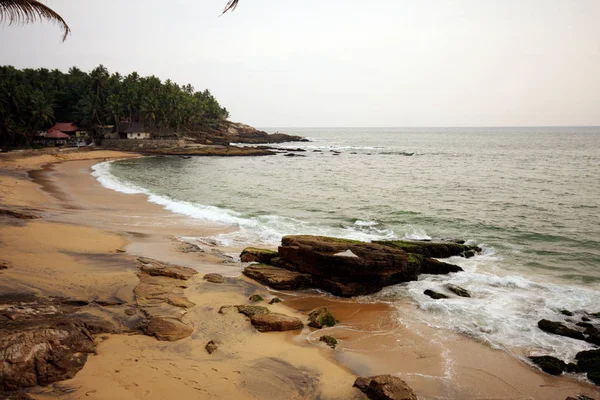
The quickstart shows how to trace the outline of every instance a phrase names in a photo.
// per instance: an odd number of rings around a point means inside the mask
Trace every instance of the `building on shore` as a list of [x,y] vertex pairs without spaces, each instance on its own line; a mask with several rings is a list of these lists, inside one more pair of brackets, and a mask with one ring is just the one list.
[[55,131],[61,132],[68,135],[72,138],[83,138],[87,137],[87,131],[83,130],[73,123],[71,122],[58,122],[48,130],[48,133]]
[[137,140],[150,139],[151,135],[150,130],[145,127],[144,123],[140,122],[120,122],[117,127],[117,132],[120,139],[133,139]]

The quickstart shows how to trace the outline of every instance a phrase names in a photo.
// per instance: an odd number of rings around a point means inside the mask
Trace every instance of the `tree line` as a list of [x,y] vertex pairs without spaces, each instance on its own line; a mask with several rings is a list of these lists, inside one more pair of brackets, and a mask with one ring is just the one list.
[[56,69],[17,69],[11,66],[0,66],[0,143],[2,147],[28,145],[36,132],[50,127],[56,122],[73,122],[92,133],[98,131],[98,127],[117,124],[124,117],[133,122],[142,122],[153,132],[191,133],[200,131],[230,117],[228,111],[218,103],[209,90],[198,91],[190,84],[181,86],[169,80],[163,82],[155,76],[141,77],[136,71],[124,76],[116,72],[111,74],[102,64],[87,73],[73,66],[66,74]]

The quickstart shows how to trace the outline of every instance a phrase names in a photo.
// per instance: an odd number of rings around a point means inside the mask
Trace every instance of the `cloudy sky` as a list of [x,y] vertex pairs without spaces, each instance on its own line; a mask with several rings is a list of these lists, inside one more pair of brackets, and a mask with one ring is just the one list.
[[191,85],[198,89],[208,88],[230,111],[232,119],[261,127],[338,126],[477,126],[600,125],[600,0],[243,0],[234,12],[218,17],[226,0],[50,0],[46,2],[63,16],[74,32],[63,44],[57,26],[41,24],[18,27],[0,26],[0,63],[19,67],[67,69],[74,65],[88,71],[100,63],[123,74],[133,71]]

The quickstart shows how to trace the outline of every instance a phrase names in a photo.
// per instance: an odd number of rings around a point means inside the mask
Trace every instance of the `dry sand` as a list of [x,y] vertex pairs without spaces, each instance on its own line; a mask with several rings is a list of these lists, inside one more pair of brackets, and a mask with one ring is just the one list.
[[[54,295],[88,299],[117,297],[129,304],[134,302],[133,289],[138,282],[135,257],[144,256],[195,268],[201,273],[193,278],[185,294],[196,304],[185,317],[195,328],[191,337],[171,343],[140,335],[98,335],[98,352],[73,379],[29,391],[34,398],[147,399],[315,399],[341,399],[364,398],[352,385],[356,376],[389,373],[396,374],[408,382],[422,399],[564,399],[581,393],[600,399],[600,391],[570,376],[554,377],[544,374],[506,353],[458,335],[433,329],[413,317],[413,305],[362,304],[355,300],[342,300],[316,293],[274,293],[240,276],[240,263],[224,262],[223,253],[239,250],[202,245],[205,252],[182,253],[180,237],[208,237],[231,228],[216,225],[212,226],[169,213],[140,195],[127,195],[104,189],[89,175],[91,166],[99,159],[137,155],[104,151],[74,152],[28,157],[0,157],[0,200],[1,204],[39,209],[44,218],[28,221],[0,216],[0,261],[8,261],[12,267],[0,273],[0,290],[4,293],[33,293],[43,296]],[[301,332],[258,333],[241,314],[217,313],[222,304],[248,304],[248,295],[259,293],[267,300],[277,294],[284,303],[268,306],[272,310],[306,319],[306,311],[326,304],[340,322],[338,326],[320,331],[306,328]],[[225,284],[214,284],[201,280],[202,273],[217,272],[229,277]],[[325,332],[341,340],[338,349],[332,351],[317,339]],[[220,348],[210,356],[203,347],[210,340],[216,340]],[[72,160],[44,167],[48,163]]]

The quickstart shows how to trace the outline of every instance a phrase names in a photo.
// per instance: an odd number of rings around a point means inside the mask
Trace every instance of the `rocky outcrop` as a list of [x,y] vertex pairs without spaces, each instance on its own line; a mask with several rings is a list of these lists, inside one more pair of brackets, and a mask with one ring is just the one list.
[[268,134],[267,132],[259,130],[251,126],[239,123],[228,121],[223,121],[218,126],[213,129],[208,129],[204,132],[196,135],[198,141],[205,143],[243,143],[250,144],[273,143],[280,143],[297,141],[304,142],[309,140],[299,136],[288,135],[281,133]]
[[418,400],[417,396],[407,384],[406,382],[399,378],[391,375],[379,375],[381,376],[367,377],[358,377],[353,385],[358,388],[372,400]]
[[140,271],[139,277],[140,281],[134,290],[136,301],[146,318],[142,328],[147,335],[154,336],[159,340],[172,341],[180,340],[191,335],[193,328],[183,320],[188,308],[195,305],[184,295],[184,290],[187,286],[185,282],[198,273],[193,269],[174,265],[147,258],[138,258],[139,263],[138,267]]
[[561,360],[555,357],[549,356],[534,356],[529,358],[533,363],[537,365],[545,372],[552,375],[560,375],[564,372],[581,372],[579,368],[576,364],[568,364]]
[[576,356],[577,364],[581,371],[586,372],[589,380],[596,384],[600,386],[600,349],[595,350],[591,350],[579,352]]
[[304,325],[300,319],[298,318],[278,313],[269,313],[265,314],[254,314],[251,318],[251,323],[260,332],[282,331],[297,330],[302,329]]
[[335,295],[346,297],[369,294],[379,291],[385,286],[415,280],[422,273],[438,274],[463,271],[460,267],[433,259],[421,253],[440,255],[445,254],[456,255],[458,251],[466,251],[472,247],[453,243],[441,244],[437,248],[435,243],[425,242],[416,242],[412,247],[398,241],[370,243],[329,237],[303,235],[305,236],[287,236],[282,239],[282,243],[278,250],[279,257],[272,257],[268,265],[262,264],[248,266],[244,271],[245,275],[276,289],[321,288]]
[[373,242],[376,243],[400,249],[410,253],[419,254],[425,257],[434,258],[448,258],[454,256],[461,256],[465,257],[472,254],[471,252],[481,253],[481,248],[477,246],[473,246],[452,242],[411,241],[403,240],[396,241],[377,241]]
[[332,327],[336,325],[336,320],[326,307],[320,307],[313,310],[309,312],[308,317],[308,325],[315,328],[320,329],[326,327]]

